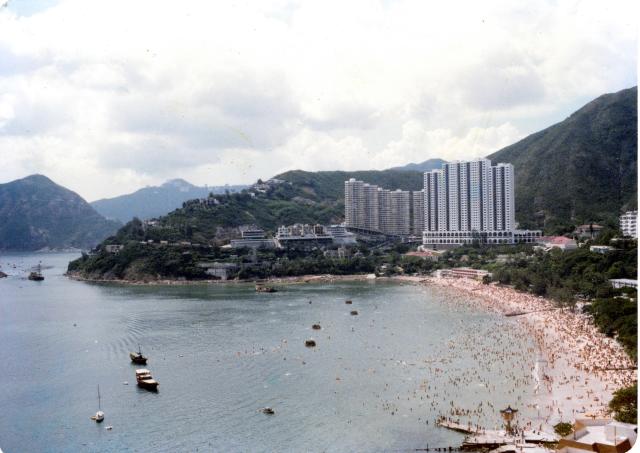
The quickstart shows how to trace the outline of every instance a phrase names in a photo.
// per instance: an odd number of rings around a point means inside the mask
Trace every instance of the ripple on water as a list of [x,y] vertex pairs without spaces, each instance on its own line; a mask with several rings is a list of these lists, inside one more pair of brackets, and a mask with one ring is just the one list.
[[[155,450],[172,451],[214,450],[219,451],[338,451],[403,450],[458,443],[460,435],[432,427],[435,416],[448,409],[451,399],[471,407],[490,398],[497,405],[505,405],[526,391],[511,389],[513,376],[531,376],[531,370],[519,368],[526,357],[510,355],[501,363],[484,364],[482,355],[472,356],[474,347],[495,358],[494,349],[522,349],[523,341],[503,341],[491,331],[509,326],[492,314],[460,308],[464,301],[448,302],[445,294],[418,287],[365,283],[314,284],[285,287],[275,298],[256,295],[252,287],[134,287],[86,284],[51,279],[41,292],[21,290],[15,281],[2,283],[19,302],[11,306],[11,324],[0,317],[0,346],[5,372],[0,373],[0,432],[11,432],[6,451],[64,451],[72,437],[76,445],[88,444],[95,451]],[[157,395],[137,388],[128,355],[140,343],[149,360],[148,366],[161,385]],[[114,430],[108,433],[87,426],[87,415],[95,411],[95,384],[101,385],[103,405]],[[319,344],[315,349],[304,348],[304,340],[313,336]],[[43,422],[38,414],[56,414],[55,423]],[[269,417],[257,409],[271,405],[277,413]],[[41,372],[27,374],[25,365],[37,366]],[[311,332],[314,322],[322,324],[322,331]],[[488,379],[503,391],[485,387]],[[59,436],[59,426],[65,426],[65,436]],[[349,316],[350,310],[358,310],[360,316]]]

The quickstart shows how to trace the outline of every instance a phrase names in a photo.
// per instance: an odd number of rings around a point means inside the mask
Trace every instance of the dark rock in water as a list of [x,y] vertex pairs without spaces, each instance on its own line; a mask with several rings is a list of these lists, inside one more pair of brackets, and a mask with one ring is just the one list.
[[1,271],[0,272],[0,278],[5,278],[9,276],[5,273]]
[[315,347],[316,345],[316,344],[315,340],[311,339],[305,341],[305,346],[308,347]]
[[358,311],[356,310],[354,310],[349,313],[353,316],[358,315]]
[[351,300],[347,300],[346,299],[345,304],[352,304],[352,301]]
[[312,329],[316,330],[320,330],[321,328],[322,327],[318,324],[313,324],[312,327]]

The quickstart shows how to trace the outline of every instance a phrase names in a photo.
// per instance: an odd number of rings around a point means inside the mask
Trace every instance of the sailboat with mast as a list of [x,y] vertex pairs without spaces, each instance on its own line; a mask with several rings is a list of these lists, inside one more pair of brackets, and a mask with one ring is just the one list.
[[97,388],[98,396],[98,410],[95,415],[90,418],[95,421],[97,422],[95,423],[101,423],[104,419],[105,414],[104,413],[101,409],[101,398],[99,388],[99,384]]

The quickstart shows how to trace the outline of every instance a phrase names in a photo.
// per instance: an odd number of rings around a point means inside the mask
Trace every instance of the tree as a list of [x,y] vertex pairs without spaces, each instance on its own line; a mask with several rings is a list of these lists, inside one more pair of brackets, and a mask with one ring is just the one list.
[[613,395],[613,399],[609,402],[609,407],[614,413],[614,418],[619,421],[628,423],[637,424],[637,382],[631,386],[619,389]]
[[565,436],[569,435],[573,431],[573,427],[571,423],[563,422],[559,423],[554,426],[554,431],[559,435],[564,437]]

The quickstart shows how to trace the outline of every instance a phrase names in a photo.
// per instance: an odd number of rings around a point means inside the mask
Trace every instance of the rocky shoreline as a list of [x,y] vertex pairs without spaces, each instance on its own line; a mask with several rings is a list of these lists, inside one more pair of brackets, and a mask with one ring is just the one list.
[[384,278],[376,277],[372,274],[360,274],[338,275],[327,274],[295,276],[287,277],[274,277],[262,280],[253,279],[237,280],[204,279],[200,280],[172,279],[142,279],[138,280],[120,279],[93,278],[85,277],[76,272],[68,272],[64,275],[73,280],[81,281],[91,283],[106,283],[128,285],[168,286],[195,285],[220,285],[249,284],[257,282],[272,284],[290,284],[303,283],[326,282],[349,281],[382,280],[393,280],[396,278]]

